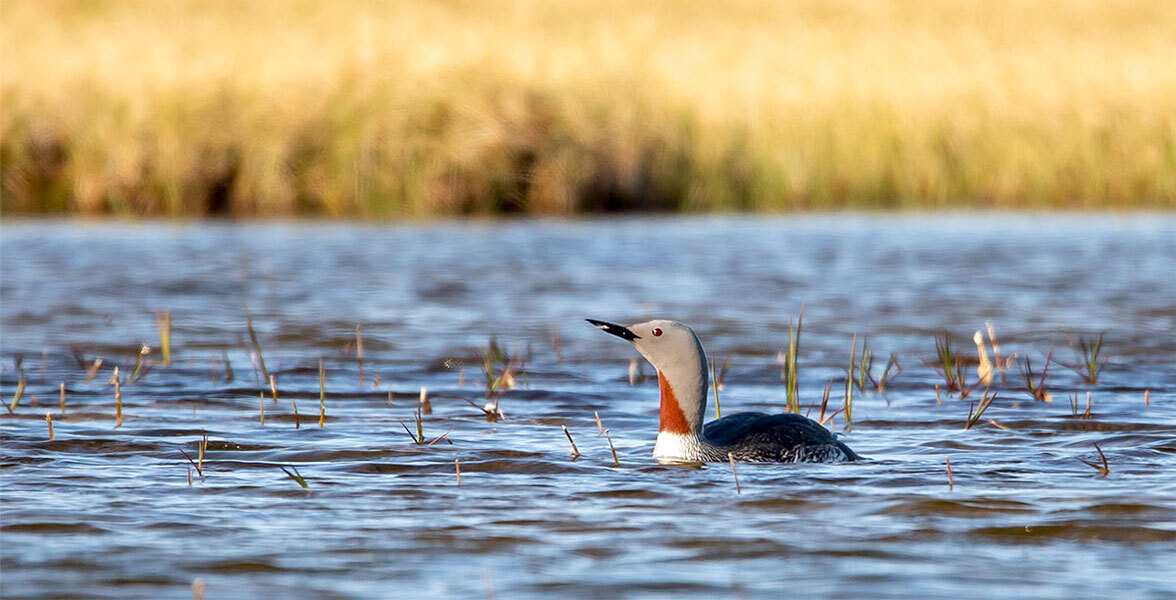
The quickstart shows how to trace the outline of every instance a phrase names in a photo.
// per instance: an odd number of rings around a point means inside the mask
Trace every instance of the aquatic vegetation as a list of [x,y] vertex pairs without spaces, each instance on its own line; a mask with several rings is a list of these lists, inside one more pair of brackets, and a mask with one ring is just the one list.
[[1051,346],[1039,377],[1036,375],[1033,369],[1030,357],[1025,356],[1020,363],[1020,370],[1025,387],[1024,389],[1037,401],[1046,402],[1052,402],[1052,395],[1048,390],[1046,384],[1046,378],[1048,371],[1049,365],[1052,359],[1053,345]]
[[721,369],[716,369],[716,358],[711,356],[711,377],[714,394],[715,412],[715,419],[721,418],[721,411],[719,401],[719,391],[725,389],[723,383],[726,375],[731,365],[732,360],[729,356],[724,362]]
[[990,395],[988,389],[986,389],[977,407],[975,402],[970,404],[969,413],[965,423],[965,430],[970,429],[980,419],[984,412],[992,403],[996,398],[998,392],[992,392]]
[[156,313],[156,318],[157,328],[159,333],[160,345],[163,363],[166,368],[171,366],[171,310],[161,311]]
[[1099,472],[1102,477],[1108,476],[1110,472],[1109,465],[1105,455],[1097,443],[1095,443],[1094,446],[1098,453],[1100,459],[1100,463],[1091,462],[1081,458],[1076,459],[1094,469]]
[[790,320],[789,327],[789,337],[788,350],[784,357],[783,373],[786,387],[787,407],[787,412],[799,414],[800,410],[798,387],[798,357],[801,331],[804,313],[804,307],[802,306],[795,325]]
[[291,479],[298,483],[302,488],[307,489],[310,487],[303,476],[301,476],[296,466],[291,466],[292,471],[287,469],[285,466],[278,467]]
[[1085,411],[1080,414],[1079,411],[1079,402],[1078,393],[1074,392],[1070,397],[1070,402],[1072,417],[1083,419],[1092,419],[1092,396],[1090,392],[1086,392],[1086,402]]
[[966,389],[966,375],[963,360],[952,351],[950,335],[946,331],[942,337],[936,336],[935,341],[937,360],[935,366],[944,380],[944,389],[949,392],[961,392]]
[[268,380],[269,373],[266,369],[262,352],[257,336],[252,324],[251,316],[247,316],[247,329],[254,352],[251,357],[254,361],[256,367],[261,370],[262,378]]
[[561,427],[568,440],[571,447],[571,454],[573,459],[578,457],[581,455],[566,425],[561,425]]
[[1067,336],[1070,345],[1074,350],[1079,362],[1073,365],[1069,367],[1079,374],[1085,384],[1097,384],[1099,374],[1106,365],[1109,358],[1102,357],[1100,360],[1103,343],[1104,334],[1100,333],[1097,340],[1091,340],[1080,336],[1076,338],[1070,335]]

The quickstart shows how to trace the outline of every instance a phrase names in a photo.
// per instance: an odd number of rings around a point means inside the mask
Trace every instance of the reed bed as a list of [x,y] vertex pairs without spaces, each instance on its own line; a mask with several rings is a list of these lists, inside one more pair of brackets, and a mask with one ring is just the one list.
[[12,0],[0,14],[0,45],[5,61],[0,93],[0,208],[8,214],[41,212],[134,215],[316,215],[370,219],[517,212],[552,214],[630,209],[776,211],[857,208],[1173,208],[1176,204],[1176,74],[1167,58],[1176,54],[1176,4],[1162,0],[1111,3],[1092,0],[965,2],[834,0],[626,3],[588,0],[419,3],[250,2],[244,3]]

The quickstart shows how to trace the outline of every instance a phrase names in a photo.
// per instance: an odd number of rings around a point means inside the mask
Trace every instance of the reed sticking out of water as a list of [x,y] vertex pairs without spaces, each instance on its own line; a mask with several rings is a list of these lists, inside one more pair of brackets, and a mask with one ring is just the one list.
[[49,441],[54,441],[55,438],[51,412],[46,412],[46,418],[48,429],[48,437]]
[[595,420],[598,427],[598,435],[604,435],[604,429],[600,418],[598,412],[594,411]]
[[719,395],[720,384],[719,379],[719,375],[716,369],[714,356],[711,359],[711,369],[713,388],[714,392],[715,410],[716,419],[721,419],[721,413]]
[[278,405],[278,395],[276,385],[276,381],[275,377],[272,373],[269,378],[269,384],[272,396],[273,403]]
[[1033,370],[1030,358],[1028,356],[1024,357],[1020,366],[1021,374],[1025,385],[1025,389],[1035,400],[1045,402],[1052,402],[1052,394],[1048,392],[1045,383],[1049,365],[1052,359],[1053,346],[1052,344],[1049,351],[1039,379]]
[[65,416],[66,412],[66,399],[65,386],[64,382],[61,382],[59,387],[60,395],[60,414]]
[[294,396],[291,396],[291,400],[294,419],[296,429],[300,429],[300,418],[296,403],[296,400]]
[[460,459],[455,458],[455,469],[457,485],[461,485],[461,476],[460,463]]
[[198,472],[202,475],[202,469],[203,461],[208,445],[208,437],[206,431],[202,431],[202,438],[199,447],[197,466]]
[[234,379],[234,373],[232,368],[231,363],[227,355],[227,351],[222,349],[222,358],[224,365],[225,374],[225,378],[226,382],[232,382]]
[[192,474],[192,470],[191,465],[187,466],[187,476],[188,486],[191,487],[193,482]]
[[789,343],[788,352],[785,358],[787,409],[789,413],[800,414],[800,408],[798,392],[798,369],[797,360],[804,310],[803,304],[794,328],[791,320],[789,327]]
[[257,361],[258,366],[262,374],[263,379],[269,380],[267,379],[269,374],[265,366],[261,348],[255,331],[252,324],[251,316],[247,315],[247,328]]
[[562,429],[566,436],[571,446],[571,451],[573,459],[578,457],[581,455],[569,431],[565,425],[561,425]]
[[562,363],[561,345],[562,346],[558,322],[554,322],[551,329],[550,341],[553,352],[557,359],[557,363]]
[[999,372],[1001,376],[1001,384],[1007,383],[1006,370],[1015,358],[1015,354],[1003,359],[1002,359],[999,346],[995,334],[993,325],[990,321],[986,321],[985,325],[989,341],[993,350],[993,360],[996,368]]
[[418,404],[418,408],[424,415],[432,414],[432,408],[428,393],[427,387],[423,386],[420,389]]
[[732,471],[736,489],[737,493],[741,495],[741,488],[738,477],[735,462],[732,453],[728,452],[727,454]]
[[197,578],[193,580],[191,588],[192,588],[193,600],[205,600],[205,584],[201,578]]
[[854,373],[856,362],[857,335],[855,332],[851,348],[851,354],[846,377],[844,403],[845,420],[847,425],[852,424],[852,412],[854,381]]
[[103,358],[96,358],[94,362],[90,366],[84,379],[84,383],[89,383],[96,375],[103,363]]
[[[147,357],[150,353],[151,349],[148,345],[143,345],[138,354],[130,376],[128,378],[128,383],[131,383],[135,381],[140,377],[140,373]],[[143,371],[142,374],[145,375],[147,371]]]
[[604,434],[608,443],[612,455],[614,460],[614,467],[620,467],[618,456],[616,452],[615,447],[611,439],[610,430],[604,429]]
[[116,428],[121,427],[122,421],[122,401],[121,386],[119,374],[119,368],[117,365],[114,369],[113,377],[115,388],[116,410]]
[[986,388],[979,403],[978,408],[974,400],[970,405],[969,414],[965,424],[965,430],[970,429],[979,420],[986,409],[990,406],[997,396],[998,392],[993,392],[990,396],[988,387]]
[[978,358],[977,374],[979,382],[987,386],[991,385],[992,379],[992,374],[994,369],[993,365],[989,360],[986,347],[984,343],[983,333],[979,330],[974,332],[973,340],[977,348]]
[[291,466],[292,472],[284,467],[279,468],[291,479],[298,483],[302,488],[307,489],[309,488],[308,484],[302,475],[301,476],[296,466]]
[[259,392],[259,399],[260,421],[260,425],[263,426],[265,425],[265,404],[264,391]]
[[356,356],[358,371],[358,377],[359,387],[363,388],[364,384],[363,363],[363,349],[362,326],[361,324],[357,324],[355,329],[356,341]]
[[830,396],[833,381],[831,378],[827,383],[823,393],[818,420],[819,425],[825,423],[825,415],[827,408],[828,400]]
[[1146,389],[1144,395],[1145,402],[1145,406],[1150,406],[1150,389]]
[[160,346],[164,367],[170,367],[171,363],[170,344],[171,322],[171,314],[170,310],[155,313],[160,342]]
[[951,465],[950,458],[949,456],[945,458],[947,472],[947,476],[949,484],[949,491],[952,491],[954,488],[954,483],[952,470]]
[[1108,462],[1103,452],[1097,443],[1094,444],[1100,458],[1101,464],[1088,461],[1081,458],[1076,459],[1098,471],[1102,477],[1108,476],[1110,471]]
[[949,333],[945,332],[942,337],[936,336],[935,341],[937,356],[936,368],[944,378],[945,382],[944,388],[949,392],[961,391],[966,388],[964,367],[961,358],[952,351]]
[[632,386],[644,380],[644,376],[641,359],[633,358],[629,362],[628,376],[630,385]]
[[1100,333],[1096,341],[1080,337],[1076,339],[1072,336],[1067,336],[1070,345],[1074,350],[1079,363],[1069,367],[1079,374],[1084,383],[1092,385],[1097,383],[1099,375],[1109,359],[1103,357],[1100,361],[1101,350],[1103,343],[1104,334]]
[[320,399],[320,409],[319,422],[318,424],[320,429],[324,428],[325,414],[325,373],[322,359],[320,358],[318,362],[318,366]]
[[1092,419],[1092,399],[1091,392],[1087,391],[1086,394],[1086,403],[1085,412],[1080,414],[1079,411],[1079,400],[1077,391],[1070,396],[1070,402],[1072,417],[1083,419]]
[[12,401],[8,407],[9,413],[14,413],[19,401],[23,394],[26,386],[26,378],[24,372],[20,371],[17,387]]

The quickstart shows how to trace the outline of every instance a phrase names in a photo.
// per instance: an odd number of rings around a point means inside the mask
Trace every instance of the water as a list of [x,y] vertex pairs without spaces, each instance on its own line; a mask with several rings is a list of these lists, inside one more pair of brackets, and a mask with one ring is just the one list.
[[[838,216],[779,219],[714,218],[416,224],[412,225],[5,223],[2,232],[3,402],[16,392],[18,354],[29,384],[15,413],[0,418],[0,496],[3,500],[0,593],[5,597],[190,598],[193,579],[202,579],[210,597],[585,597],[590,598],[775,597],[1173,597],[1176,549],[1176,219],[1170,216]],[[720,398],[723,411],[783,411],[784,391],[776,359],[803,303],[800,394],[806,410],[835,378],[829,413],[842,407],[841,375],[854,333],[868,335],[878,371],[893,351],[905,369],[882,394],[858,392],[846,441],[869,462],[833,465],[739,465],[740,494],[728,465],[660,466],[651,457],[658,409],[656,382],[629,383],[630,346],[583,323],[583,317],[629,322],[660,314],[693,324],[712,356],[733,361]],[[976,428],[963,430],[972,397],[936,399],[933,337],[949,329],[959,352],[975,358],[971,334],[991,320],[1002,351],[1042,364],[1052,343],[1061,362],[1075,362],[1065,335],[1105,332],[1108,363],[1097,384],[1085,385],[1065,366],[1050,366],[1053,404],[1032,401],[1015,369]],[[506,420],[492,423],[466,401],[484,404],[480,355],[491,335],[526,362],[526,378],[501,398]],[[144,342],[159,362],[155,311],[172,310],[174,362],[122,387],[124,422],[116,430],[112,365],[128,374]],[[280,398],[258,423],[259,383],[250,364],[246,314],[252,315],[267,367],[276,374]],[[428,387],[434,411],[422,423],[428,440],[449,431],[449,442],[417,447],[406,433],[421,385]],[[72,351],[105,359],[100,374],[87,383]],[[1067,396],[1091,392],[1092,419],[1074,418]],[[318,428],[318,358],[326,368],[326,427]],[[209,436],[202,477],[187,481],[203,430]],[[1111,472],[1106,478],[1077,459],[1098,461],[1095,442],[1106,452]],[[621,467],[596,429],[594,411],[611,431]],[[355,324],[363,324],[363,386],[355,357]],[[583,455],[573,461],[560,425],[567,425]],[[278,467],[297,467],[310,486],[305,491]],[[67,414],[58,414],[58,382],[67,385]],[[55,441],[47,440],[46,411],[54,412]],[[294,426],[290,399],[297,400],[302,427]],[[223,351],[236,377],[225,381]]]

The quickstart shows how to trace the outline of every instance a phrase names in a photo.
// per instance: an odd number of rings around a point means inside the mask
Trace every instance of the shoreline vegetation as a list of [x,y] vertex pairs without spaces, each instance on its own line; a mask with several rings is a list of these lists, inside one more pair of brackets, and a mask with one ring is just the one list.
[[567,214],[626,210],[771,212],[855,209],[1176,209],[1176,4],[1165,0],[1122,3],[1080,0],[930,2],[769,1],[624,3],[615,1],[372,3],[264,0],[246,3],[10,0],[0,10],[0,208],[6,216],[37,214],[272,217],[289,216],[376,219],[474,214]]

